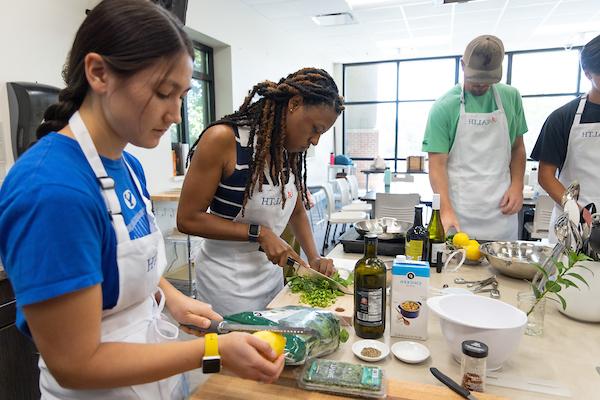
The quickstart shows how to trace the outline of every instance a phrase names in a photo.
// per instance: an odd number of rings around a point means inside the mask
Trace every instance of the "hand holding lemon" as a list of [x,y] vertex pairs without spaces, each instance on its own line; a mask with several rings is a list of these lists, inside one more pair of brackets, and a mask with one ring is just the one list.
[[285,336],[281,335],[281,334],[269,331],[259,331],[252,334],[265,342],[267,342],[277,355],[278,356],[284,353],[285,348],[286,340]]

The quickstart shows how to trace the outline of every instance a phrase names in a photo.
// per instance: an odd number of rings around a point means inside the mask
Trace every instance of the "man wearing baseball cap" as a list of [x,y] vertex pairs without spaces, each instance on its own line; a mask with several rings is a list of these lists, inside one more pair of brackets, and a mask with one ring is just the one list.
[[504,56],[504,48],[500,39],[491,35],[482,35],[472,40],[468,45],[461,60],[464,76],[464,83],[459,83],[435,102],[430,111],[423,143],[423,150],[429,153],[429,176],[433,191],[440,194],[442,223],[446,232],[452,227],[458,231],[463,231],[478,239],[489,240],[518,240],[518,224],[517,213],[522,207],[523,196],[522,192],[526,157],[522,135],[527,131],[521,96],[515,88],[499,83],[502,78],[502,64]]
[[[539,161],[539,171],[538,180],[540,184],[556,202],[551,220],[550,227],[554,226],[554,222],[563,209],[563,196],[567,187],[577,179],[580,184],[579,202],[581,206],[592,203],[600,207],[600,185],[598,179],[600,174],[600,34],[586,44],[581,51],[580,60],[582,70],[591,83],[591,91],[567,103],[551,113],[544,124],[530,158]],[[548,237],[551,242],[556,242],[556,236],[553,228],[550,228]],[[560,171],[558,177],[555,176],[558,169]]]

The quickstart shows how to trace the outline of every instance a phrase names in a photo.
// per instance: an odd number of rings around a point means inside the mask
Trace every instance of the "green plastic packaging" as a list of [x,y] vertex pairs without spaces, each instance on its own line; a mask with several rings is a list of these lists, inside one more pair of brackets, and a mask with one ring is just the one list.
[[306,363],[298,380],[298,384],[302,389],[328,392],[343,395],[343,394],[360,397],[382,399],[386,398],[386,387],[384,377],[383,369],[377,366],[371,366],[324,359],[310,359]]

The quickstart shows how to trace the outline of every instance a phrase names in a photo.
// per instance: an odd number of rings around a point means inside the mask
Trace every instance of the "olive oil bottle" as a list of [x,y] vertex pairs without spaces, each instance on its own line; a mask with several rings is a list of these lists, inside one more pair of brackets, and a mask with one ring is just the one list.
[[406,236],[405,254],[407,258],[418,261],[422,261],[426,260],[427,252],[428,233],[422,222],[422,206],[415,206],[415,213],[413,226],[407,231]]
[[354,272],[354,328],[357,335],[362,338],[374,339],[382,337],[385,331],[386,319],[386,268],[384,262],[377,257],[377,235],[368,233],[365,237],[365,245],[364,256],[356,264]]
[[441,273],[442,261],[441,253],[445,246],[445,235],[440,213],[440,194],[433,194],[432,205],[432,214],[427,228],[428,236],[428,251],[427,257],[431,267],[435,267]]

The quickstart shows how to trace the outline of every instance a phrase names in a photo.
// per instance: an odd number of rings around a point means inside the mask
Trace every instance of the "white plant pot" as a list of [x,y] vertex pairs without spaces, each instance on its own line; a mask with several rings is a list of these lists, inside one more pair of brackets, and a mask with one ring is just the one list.
[[[564,298],[567,304],[565,311],[559,305],[559,311],[570,317],[581,321],[592,322],[600,322],[600,262],[590,261],[583,261],[576,264],[571,271],[579,274],[585,279],[589,287],[578,280],[571,277],[570,278],[580,289],[570,287],[559,291]],[[577,267],[579,263],[591,270],[591,272],[584,268]]]

